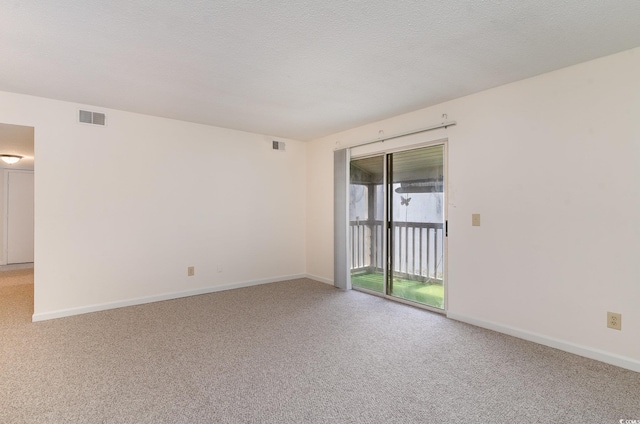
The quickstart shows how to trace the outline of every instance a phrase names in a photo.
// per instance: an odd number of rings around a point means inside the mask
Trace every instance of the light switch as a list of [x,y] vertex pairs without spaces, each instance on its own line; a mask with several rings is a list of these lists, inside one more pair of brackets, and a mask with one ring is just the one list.
[[472,226],[480,226],[480,214],[472,214]]

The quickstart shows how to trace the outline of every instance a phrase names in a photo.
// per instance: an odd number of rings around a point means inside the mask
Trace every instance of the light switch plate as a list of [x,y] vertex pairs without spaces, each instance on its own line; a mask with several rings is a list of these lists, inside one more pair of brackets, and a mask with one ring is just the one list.
[[480,214],[472,214],[472,226],[480,226]]

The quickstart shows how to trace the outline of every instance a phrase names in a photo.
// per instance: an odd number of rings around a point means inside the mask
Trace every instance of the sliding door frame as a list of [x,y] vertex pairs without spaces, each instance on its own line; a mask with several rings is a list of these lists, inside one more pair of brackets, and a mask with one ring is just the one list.
[[[382,263],[383,283],[383,293],[377,291],[353,285],[351,287],[352,289],[381,297],[387,297],[387,274],[388,266],[387,243],[388,238],[387,233],[388,222],[387,217],[387,205],[388,199],[386,187],[387,183],[387,153],[383,152],[379,153],[375,153],[359,155],[355,157],[350,157],[349,164],[350,165],[352,161],[377,157],[383,157],[383,174],[382,178],[383,194],[383,217],[382,215],[383,227],[381,232],[382,240],[382,244],[381,249],[383,253]],[[346,177],[350,184],[351,178],[350,171],[351,167],[349,165],[349,175]],[[354,242],[350,239],[348,245],[352,247]],[[349,275],[351,275],[351,269],[349,266]],[[351,252],[349,252],[349,258],[352,257]],[[351,232],[349,232],[349,237],[351,236]]]
[[[382,246],[382,251],[386,254],[383,263],[384,287],[383,293],[352,285],[352,289],[374,295],[412,306],[446,315],[448,308],[448,288],[449,284],[448,277],[448,138],[426,142],[419,143],[357,155],[350,156],[350,161],[382,156],[384,165],[383,170],[383,220],[384,224]],[[444,257],[443,266],[444,296],[444,306],[442,310],[428,305],[404,299],[390,294],[389,282],[391,258],[390,245],[389,240],[390,236],[389,201],[388,185],[389,162],[388,158],[390,154],[428,147],[438,146],[443,145],[443,172],[444,176],[443,193],[443,218],[444,222],[443,243],[443,253]],[[350,176],[346,179],[351,181]]]

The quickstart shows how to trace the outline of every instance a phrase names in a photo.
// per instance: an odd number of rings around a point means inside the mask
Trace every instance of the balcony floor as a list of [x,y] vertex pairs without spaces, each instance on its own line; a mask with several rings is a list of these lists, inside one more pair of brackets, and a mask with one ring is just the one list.
[[[420,303],[437,308],[444,309],[444,288],[441,280],[432,280],[426,283],[410,280],[395,277],[393,281],[393,295],[408,300]],[[352,274],[351,279],[352,285],[382,293],[383,291],[383,273],[366,273]]]

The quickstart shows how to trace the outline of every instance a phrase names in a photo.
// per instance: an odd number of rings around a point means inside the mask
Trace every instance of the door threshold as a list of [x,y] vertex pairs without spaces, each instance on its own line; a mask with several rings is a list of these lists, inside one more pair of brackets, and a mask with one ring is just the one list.
[[401,298],[395,296],[387,295],[383,293],[368,289],[356,286],[352,286],[352,289],[361,292],[373,295],[382,298],[396,302],[433,312],[446,316],[446,310],[444,309],[437,308],[424,304]]

